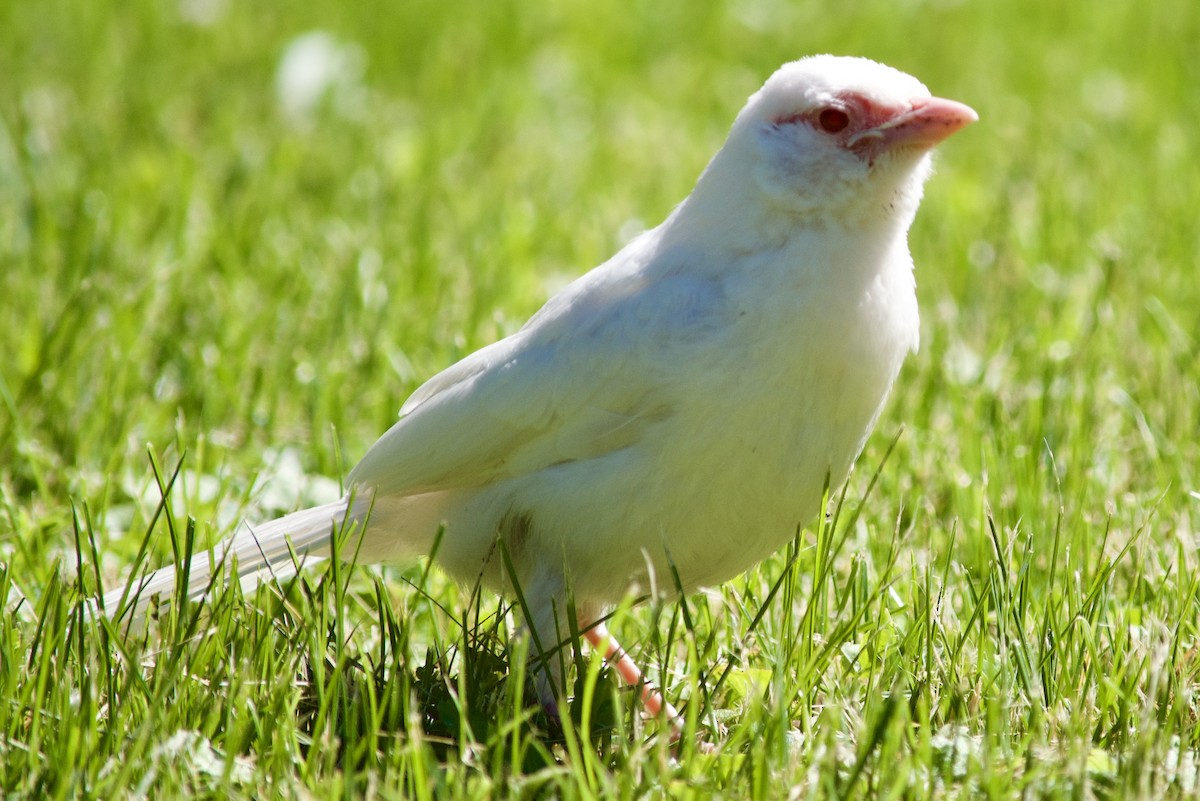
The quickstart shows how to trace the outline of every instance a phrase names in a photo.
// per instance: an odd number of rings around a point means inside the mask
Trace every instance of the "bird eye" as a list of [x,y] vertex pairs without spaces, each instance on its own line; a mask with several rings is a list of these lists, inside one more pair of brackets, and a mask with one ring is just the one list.
[[831,134],[835,134],[844,130],[850,123],[850,117],[844,110],[834,107],[829,107],[820,111],[817,117],[817,123],[823,132]]

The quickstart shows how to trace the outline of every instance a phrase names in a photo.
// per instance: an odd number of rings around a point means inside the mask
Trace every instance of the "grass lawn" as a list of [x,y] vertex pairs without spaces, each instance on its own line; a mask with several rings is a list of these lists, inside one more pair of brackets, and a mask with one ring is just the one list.
[[[1200,58],[1200,10],[1193,0],[1080,4],[1036,2],[632,2],[349,3],[319,8],[222,0],[6,0],[0,7],[0,600],[0,790],[7,798],[298,798],[1140,798],[1187,797],[1200,790],[1200,279]],[[241,518],[260,520],[335,496],[341,478],[424,378],[518,327],[556,287],[605,258],[684,197],[744,101],[780,63],[815,51],[869,55],[980,111],[981,122],[946,143],[911,237],[922,305],[922,340],[831,518],[806,524],[790,547],[730,584],[677,602],[626,605],[609,624],[689,718],[678,756],[594,655],[580,653],[570,721],[559,738],[542,732],[508,606],[417,565],[381,570],[330,565],[247,597],[228,589],[203,608],[177,604],[136,637],[86,618],[84,600],[229,533]],[[721,745],[715,756],[698,753],[701,736]]]

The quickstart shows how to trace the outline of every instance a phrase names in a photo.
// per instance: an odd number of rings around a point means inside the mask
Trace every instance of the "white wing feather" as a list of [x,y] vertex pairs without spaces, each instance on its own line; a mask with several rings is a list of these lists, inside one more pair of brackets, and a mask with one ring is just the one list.
[[[516,334],[479,351],[429,380],[403,405],[401,419],[379,439],[349,476],[349,484],[371,488],[381,495],[407,495],[491,483],[563,462],[594,458],[638,442],[647,426],[672,414],[669,399],[676,388],[670,377],[685,360],[681,351],[700,347],[724,328],[722,282],[662,268],[647,276],[638,240],[606,265],[582,277],[553,299]],[[678,263],[676,259],[659,259],[659,265]]]

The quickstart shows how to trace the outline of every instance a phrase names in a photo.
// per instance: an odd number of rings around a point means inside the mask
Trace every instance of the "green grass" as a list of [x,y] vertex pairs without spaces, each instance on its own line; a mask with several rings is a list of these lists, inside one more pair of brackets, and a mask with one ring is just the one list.
[[[0,790],[12,797],[190,797],[1153,798],[1190,796],[1200,772],[1200,523],[1200,225],[1200,94],[1200,14],[1190,0],[1072,5],[1034,2],[789,4],[784,2],[485,3],[457,9],[431,0],[301,10],[279,2],[0,3],[0,593]],[[742,102],[781,61],[820,51],[870,55],[918,75],[937,93],[971,103],[982,122],[948,142],[912,235],[923,313],[922,341],[829,524],[812,521],[790,548],[723,588],[679,602],[622,608],[610,625],[720,751],[704,757],[689,735],[677,758],[595,657],[580,653],[572,724],[548,738],[537,721],[509,608],[416,565],[403,571],[329,568],[243,601],[230,589],[207,608],[173,606],[139,639],[86,619],[82,601],[127,579],[144,541],[155,565],[217,540],[242,517],[261,519],[325,497],[422,379],[515,328],[563,281],[606,258],[630,230],[657,222],[686,193]],[[318,28],[350,48],[344,82],[301,122],[280,112],[273,81],[288,42]]]

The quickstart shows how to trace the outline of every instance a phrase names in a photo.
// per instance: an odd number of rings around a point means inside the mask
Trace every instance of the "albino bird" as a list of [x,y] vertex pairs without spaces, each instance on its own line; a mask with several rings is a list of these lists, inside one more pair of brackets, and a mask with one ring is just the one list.
[[[403,405],[399,418],[349,474],[347,498],[252,527],[214,549],[214,562],[234,557],[243,581],[292,572],[294,552],[328,557],[334,528],[346,520],[360,529],[345,546],[362,562],[405,561],[429,555],[442,528],[435,559],[452,577],[507,593],[517,584],[527,604],[528,626],[539,648],[550,650],[570,635],[566,598],[573,597],[579,628],[631,684],[641,675],[600,622],[606,609],[630,591],[674,590],[673,568],[685,592],[731,579],[779,548],[819,512],[824,487],[841,485],[871,430],[907,353],[918,345],[918,315],[907,235],[930,172],[933,146],[978,118],[966,105],[933,97],[918,79],[867,59],[815,56],[783,65],[748,101],[691,193],[665,220],[554,296],[518,332],[467,357],[426,382]],[[152,597],[175,587],[169,567],[103,600],[108,614],[142,614]],[[210,554],[191,563],[187,592],[198,597],[210,582]],[[552,712],[562,677],[542,668],[541,700]],[[651,714],[665,709],[661,696],[643,683],[643,697]],[[138,600],[117,610],[128,591]]]

